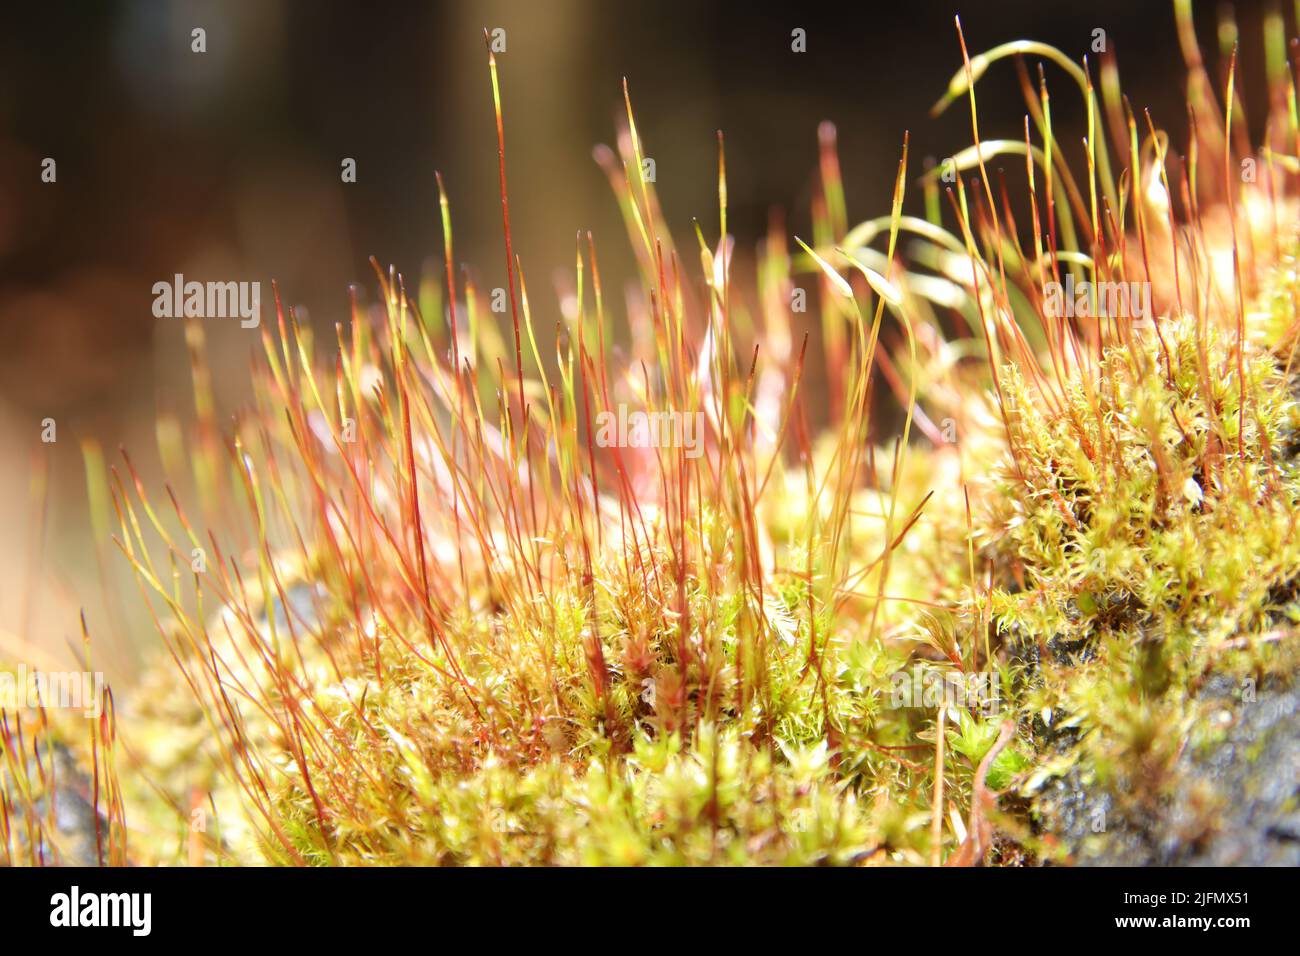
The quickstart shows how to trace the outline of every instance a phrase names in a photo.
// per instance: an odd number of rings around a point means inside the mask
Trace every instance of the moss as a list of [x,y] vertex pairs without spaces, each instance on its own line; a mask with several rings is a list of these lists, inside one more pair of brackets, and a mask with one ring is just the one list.
[[[1036,235],[1060,236],[1056,248],[1024,250],[992,215],[981,150],[963,152],[953,200],[954,230],[943,227],[932,176],[925,180],[930,219],[905,218],[906,146],[888,216],[847,230],[833,154],[824,155],[814,245],[791,257],[779,235],[759,249],[760,287],[745,290],[699,227],[700,275],[688,280],[642,162],[631,111],[611,173],[642,274],[627,325],[629,368],[612,368],[593,249],[579,253],[577,309],[544,359],[521,277],[511,353],[473,287],[444,290],[471,338],[418,311],[396,273],[378,274],[378,305],[341,331],[337,351],[320,360],[310,331],[283,314],[257,374],[257,405],[220,444],[211,419],[164,460],[194,459],[199,512],[219,525],[207,538],[174,496],[172,514],[154,508],[141,481],[114,487],[122,548],[152,600],[160,601],[169,656],[134,693],[126,728],[140,763],[125,788],[137,831],[135,861],[302,864],[898,864],[1065,861],[1109,853],[1097,814],[1134,846],[1167,839],[1211,847],[1232,795],[1255,793],[1254,784],[1216,763],[1275,752],[1288,738],[1235,739],[1256,686],[1282,686],[1294,671],[1299,570],[1295,242],[1266,234],[1277,191],[1244,183],[1239,214],[1208,194],[1189,243],[1167,231],[1168,185],[1149,163],[1164,141],[1137,142],[1138,168],[1112,178],[1104,138],[1090,145],[1091,211],[1077,193],[1050,207],[1032,179]],[[1046,284],[1070,269],[1096,280],[1151,281],[1162,315],[1064,321],[1047,308]],[[596,446],[590,418],[617,405],[701,417],[703,450]],[[787,295],[798,283],[820,292],[825,368],[794,349]],[[1253,249],[1240,313],[1210,267]],[[208,543],[223,550],[204,572],[178,572]],[[188,815],[196,805],[215,811],[214,825],[195,838]],[[803,393],[815,387],[830,410],[823,424]],[[1161,817],[1178,820],[1178,832],[1154,837]],[[896,253],[904,232],[916,241],[906,260]],[[974,97],[960,73],[949,94]],[[1117,101],[1107,126],[1126,126]]]

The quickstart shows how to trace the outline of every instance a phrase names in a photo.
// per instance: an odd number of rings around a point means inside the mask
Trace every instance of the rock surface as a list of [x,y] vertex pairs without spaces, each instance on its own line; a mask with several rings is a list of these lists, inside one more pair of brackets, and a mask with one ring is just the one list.
[[1115,795],[1095,786],[1083,785],[1080,770],[1053,781],[1038,801],[1040,825],[1068,845],[1080,865],[1167,866],[1300,866],[1300,683],[1264,685],[1251,703],[1236,699],[1237,684],[1222,678],[1210,678],[1198,696],[1208,703],[1223,704],[1219,713],[1231,714],[1232,723],[1221,741],[1198,748],[1188,747],[1179,759],[1180,785],[1161,807],[1125,813]]

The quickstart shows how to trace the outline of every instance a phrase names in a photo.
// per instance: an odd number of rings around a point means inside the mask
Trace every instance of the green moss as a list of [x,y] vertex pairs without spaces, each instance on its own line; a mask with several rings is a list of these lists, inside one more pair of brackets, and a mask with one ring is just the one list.
[[[907,864],[1068,859],[1073,849],[1053,839],[1047,792],[1099,787],[1113,811],[1140,817],[1187,783],[1180,755],[1225,737],[1212,714],[1237,704],[1199,693],[1208,679],[1248,686],[1295,672],[1294,625],[1300,619],[1294,248],[1262,240],[1243,323],[1196,267],[1162,274],[1159,193],[1122,175],[1112,222],[1090,245],[1024,252],[957,182],[958,232],[902,216],[906,155],[888,216],[846,232],[818,205],[818,247],[793,260],[776,239],[759,255],[763,287],[746,295],[699,231],[707,307],[695,312],[650,183],[614,177],[655,320],[628,322],[641,377],[607,367],[604,305],[582,300],[551,361],[543,361],[526,304],[512,332],[533,349],[528,368],[465,289],[472,377],[450,362],[451,337],[381,274],[378,321],[354,323],[329,361],[316,361],[310,333],[286,321],[260,369],[256,412],[238,420],[225,460],[211,420],[168,461],[193,453],[204,515],[219,515],[231,556],[189,576],[181,572],[201,538],[178,505],[170,518],[116,488],[123,549],[149,593],[166,604],[168,660],[137,687],[126,728],[141,764],[126,786],[138,834],[134,860],[332,864]],[[1144,277],[1180,288],[1154,327],[1043,315],[1043,284],[1062,267],[1129,278],[1123,248],[1142,245]],[[701,458],[585,445],[584,412],[631,401],[652,411],[698,414],[711,423]],[[796,281],[821,290],[827,374],[794,367],[785,297]],[[818,377],[839,383],[826,427],[812,430],[795,394]],[[899,431],[881,423],[879,365],[907,424]],[[1195,245],[1217,263],[1234,247],[1198,219]],[[201,841],[184,833],[196,794],[218,817]],[[624,176],[641,169],[638,138],[620,137]],[[914,264],[893,258],[902,231],[919,237]],[[968,324],[970,338],[944,341],[952,316]],[[157,534],[171,567],[150,559]],[[889,254],[858,247],[888,237]],[[963,172],[984,161],[966,150]]]
[[[1062,408],[1049,413],[1013,370],[1005,378],[1015,460],[1006,477],[1000,513],[1007,531],[997,546],[1024,569],[1029,586],[1020,591],[998,590],[991,601],[998,630],[1013,646],[1032,649],[1038,662],[1023,701],[1023,714],[1041,716],[1040,748],[1048,752],[1065,739],[1079,739],[1074,755],[1111,791],[1153,799],[1176,783],[1174,760],[1204,715],[1195,690],[1210,672],[1254,679],[1269,672],[1290,673],[1290,660],[1276,652],[1268,638],[1285,614],[1283,602],[1300,573],[1300,542],[1294,534],[1300,485],[1296,459],[1283,452],[1297,424],[1293,379],[1286,377],[1284,359],[1262,346],[1246,350],[1244,396],[1231,355],[1231,333],[1189,321],[1163,327],[1163,343],[1151,336],[1134,349],[1115,346],[1104,356],[1098,389],[1070,388]],[[1039,773],[1026,790],[1035,791],[1047,778]]]

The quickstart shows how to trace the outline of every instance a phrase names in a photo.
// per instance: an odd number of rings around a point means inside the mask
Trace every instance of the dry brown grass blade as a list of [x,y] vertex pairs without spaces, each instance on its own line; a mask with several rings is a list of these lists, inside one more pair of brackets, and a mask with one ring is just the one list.
[[946,866],[972,866],[981,865],[991,845],[993,829],[990,815],[996,805],[996,795],[986,787],[987,772],[995,759],[1011,740],[1015,730],[1014,721],[1007,720],[1002,723],[998,738],[980,762],[974,779],[967,837],[954,855],[946,862]]

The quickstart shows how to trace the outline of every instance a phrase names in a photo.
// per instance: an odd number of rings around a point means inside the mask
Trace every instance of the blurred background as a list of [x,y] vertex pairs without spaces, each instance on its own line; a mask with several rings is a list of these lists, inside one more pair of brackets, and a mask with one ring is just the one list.
[[[1181,130],[1183,69],[1169,4],[1157,0],[1058,4],[1033,0],[773,5],[666,0],[362,4],[324,0],[203,0],[105,3],[8,4],[0,15],[0,579],[0,650],[26,640],[58,654],[79,640],[78,608],[86,607],[92,634],[109,644],[110,677],[127,675],[139,659],[135,640],[106,632],[95,541],[89,528],[79,441],[94,437],[111,456],[124,444],[145,474],[156,468],[154,424],[158,409],[188,411],[189,382],[180,321],[154,318],[152,285],[173,277],[261,280],[268,300],[271,280],[323,330],[347,317],[349,283],[373,289],[369,255],[414,279],[441,261],[435,168],[442,172],[452,202],[458,260],[472,265],[481,287],[505,286],[492,103],[482,30],[503,27],[508,48],[500,55],[515,249],[528,275],[542,329],[559,317],[551,277],[572,271],[575,230],[593,230],[607,288],[618,290],[634,268],[615,202],[590,152],[597,142],[613,143],[626,78],[668,219],[684,238],[693,216],[716,233],[716,129],[726,132],[731,226],[742,257],[762,235],[773,207],[785,209],[791,232],[806,232],[816,172],[818,122],[837,124],[851,220],[886,213],[904,129],[911,132],[914,173],[926,156],[947,156],[970,143],[969,115],[960,107],[933,121],[927,112],[962,62],[952,15],[960,10],[971,54],[1012,38],[1042,39],[1076,58],[1089,52],[1094,28],[1105,29],[1129,97],[1175,131]],[[227,411],[240,405],[259,334],[232,321],[207,323],[220,402]],[[1024,108],[1009,62],[981,82],[981,124],[986,136],[1020,137]],[[1259,11],[1240,8],[1247,102],[1261,101]],[[1059,72],[1049,72],[1061,141],[1078,143],[1084,132],[1081,105]],[[1197,12],[1203,45],[1212,46],[1216,10],[1205,4]],[[791,30],[807,30],[807,53],[791,52]],[[356,159],[357,182],[341,183],[340,162]],[[57,443],[41,444],[42,420],[57,422]],[[191,52],[191,30],[206,30],[206,53]],[[40,180],[45,157],[56,160],[57,182]]]

